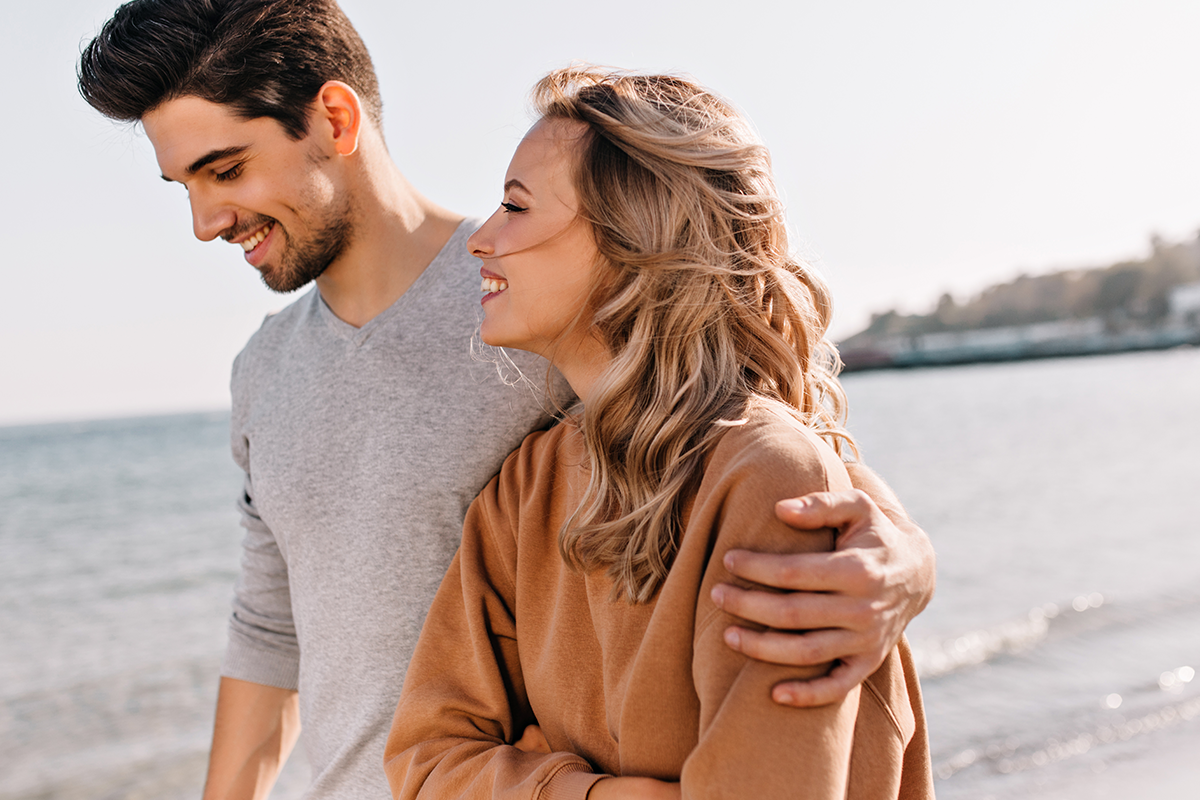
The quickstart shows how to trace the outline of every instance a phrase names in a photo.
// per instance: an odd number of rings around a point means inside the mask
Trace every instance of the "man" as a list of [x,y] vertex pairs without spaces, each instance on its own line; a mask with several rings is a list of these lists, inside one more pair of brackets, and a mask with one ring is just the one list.
[[[551,422],[546,410],[567,399],[532,356],[511,354],[530,382],[508,385],[496,378],[494,365],[473,357],[469,344],[478,306],[478,265],[464,245],[475,224],[429,202],[408,183],[389,158],[382,132],[380,96],[369,54],[333,0],[136,0],[121,7],[81,55],[80,90],[89,103],[109,117],[143,123],[165,179],[187,187],[196,237],[238,244],[269,288],[288,293],[315,281],[316,288],[264,323],[234,363],[231,444],[247,478],[240,504],[246,536],[221,682],[205,798],[265,797],[296,739],[302,717],[313,778],[308,797],[386,797],[382,748],[420,623],[456,547],[465,507],[526,433]],[[780,594],[721,587],[719,600],[730,613],[775,629],[761,632],[733,626],[726,641],[755,659],[800,664],[842,660],[825,680],[776,686],[776,701],[800,705],[824,702],[847,691],[873,671],[933,591],[933,557],[928,542],[873,473],[855,467],[854,480],[872,494],[822,495],[780,505],[779,514],[796,527],[841,527],[838,553],[821,557],[734,553],[730,569],[749,580],[795,592]]]

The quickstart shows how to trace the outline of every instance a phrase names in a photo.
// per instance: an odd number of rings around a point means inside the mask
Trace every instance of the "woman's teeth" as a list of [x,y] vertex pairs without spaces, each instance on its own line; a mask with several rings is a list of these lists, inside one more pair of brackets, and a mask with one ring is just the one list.
[[482,278],[481,291],[487,293],[493,293],[502,291],[508,289],[508,283],[503,280],[487,278]]
[[244,251],[248,252],[262,242],[272,229],[274,223],[270,223],[257,231],[256,233],[246,239],[241,241],[240,243]]

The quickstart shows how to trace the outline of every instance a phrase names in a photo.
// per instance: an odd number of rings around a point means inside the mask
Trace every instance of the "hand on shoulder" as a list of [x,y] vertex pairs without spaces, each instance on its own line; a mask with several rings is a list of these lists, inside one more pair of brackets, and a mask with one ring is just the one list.
[[824,677],[778,684],[773,691],[775,702],[799,707],[816,706],[837,701],[876,670],[899,641],[907,624],[928,604],[935,586],[935,556],[926,534],[908,518],[888,486],[864,465],[848,465],[852,481],[861,489],[813,494],[777,503],[776,513],[782,521],[799,531],[830,526],[839,530],[835,552],[784,555],[735,550],[726,554],[725,565],[736,577],[778,589],[784,593],[747,590],[723,583],[714,590],[713,601],[729,613],[771,628],[760,632],[733,625],[726,632],[726,644],[752,658],[773,663],[803,666],[838,660],[838,664]]

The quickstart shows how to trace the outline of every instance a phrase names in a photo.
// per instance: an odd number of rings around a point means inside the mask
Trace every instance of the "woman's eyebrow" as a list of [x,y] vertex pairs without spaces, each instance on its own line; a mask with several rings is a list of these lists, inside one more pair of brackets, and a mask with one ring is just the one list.
[[532,194],[528,188],[517,179],[510,179],[504,183],[504,191],[508,191],[513,188],[518,188],[524,191],[524,192]]

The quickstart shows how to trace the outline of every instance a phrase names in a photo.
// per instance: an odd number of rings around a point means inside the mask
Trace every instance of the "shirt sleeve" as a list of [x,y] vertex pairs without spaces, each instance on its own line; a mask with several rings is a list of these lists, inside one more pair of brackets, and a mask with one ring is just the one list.
[[781,435],[777,426],[764,433],[730,433],[742,446],[718,453],[705,476],[711,490],[699,496],[684,537],[706,537],[713,548],[697,599],[692,675],[700,705],[699,741],[682,768],[681,785],[684,800],[736,797],[840,800],[846,796],[860,691],[857,687],[839,702],[816,708],[797,709],[778,705],[770,699],[773,685],[784,680],[809,677],[827,671],[828,667],[805,670],[752,660],[729,648],[722,637],[729,624],[758,628],[726,613],[712,603],[710,592],[717,583],[747,584],[736,579],[723,567],[723,555],[733,547],[764,552],[832,551],[833,530],[799,532],[779,522],[774,513],[775,502],[811,492],[850,488],[840,461],[813,436]]
[[394,798],[456,798],[520,800],[583,800],[592,784],[600,778],[585,759],[571,753],[527,754],[510,745],[533,719],[518,657],[514,614],[516,542],[506,514],[515,511],[515,488],[500,486],[515,455],[511,456],[504,471],[487,486],[472,505],[466,518],[462,543],[435,598],[408,670],[385,752],[385,767]]
[[229,639],[221,671],[223,676],[286,689],[297,690],[299,673],[299,647],[293,619],[287,564],[274,534],[260,516],[254,504],[253,482],[250,470],[250,444],[241,427],[247,405],[245,379],[239,374],[243,355],[235,363],[232,385],[233,409],[231,417],[232,456],[245,473],[243,488],[238,503],[244,533],[240,575],[236,583],[229,626]]

